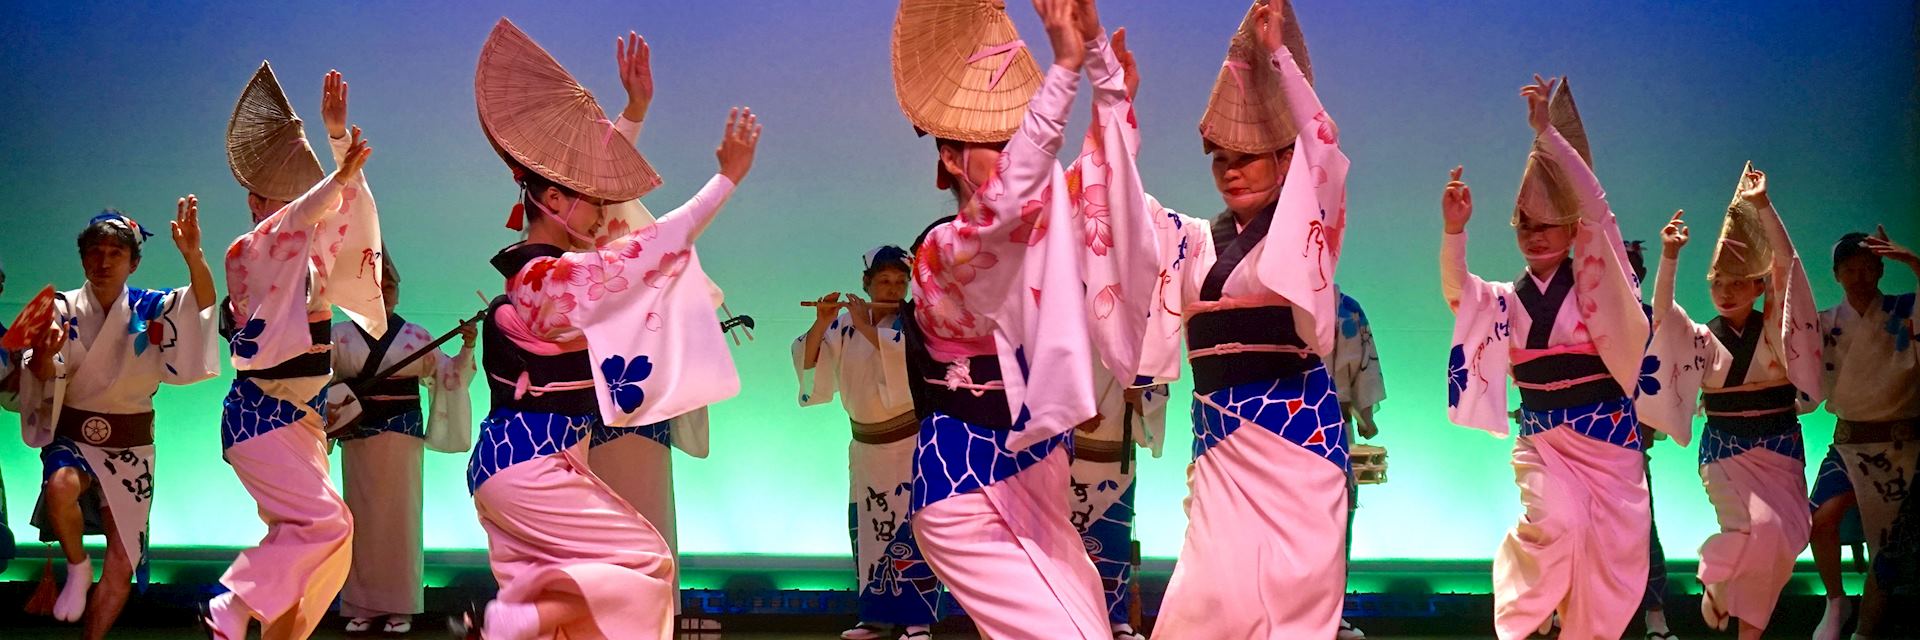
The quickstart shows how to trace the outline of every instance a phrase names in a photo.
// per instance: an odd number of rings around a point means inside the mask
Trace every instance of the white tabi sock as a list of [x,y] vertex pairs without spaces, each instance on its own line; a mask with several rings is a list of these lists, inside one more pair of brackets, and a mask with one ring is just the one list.
[[76,622],[84,615],[87,603],[88,592],[93,579],[90,559],[84,559],[79,563],[68,563],[66,581],[56,601],[54,608],[54,618],[63,622]]

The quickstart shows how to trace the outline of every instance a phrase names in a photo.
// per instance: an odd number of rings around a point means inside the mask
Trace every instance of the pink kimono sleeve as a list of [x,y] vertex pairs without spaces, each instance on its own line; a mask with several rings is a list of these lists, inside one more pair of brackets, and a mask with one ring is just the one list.
[[1333,285],[1345,227],[1348,160],[1339,147],[1338,130],[1288,49],[1281,48],[1268,60],[1278,72],[1299,133],[1267,237],[1255,269],[1259,281],[1311,318],[1313,336],[1307,336],[1311,346],[1325,359],[1331,356],[1337,328],[1338,296]]
[[1088,44],[1089,54],[1086,69],[1095,89],[1092,102],[1093,118],[1081,154],[1066,173],[1069,196],[1073,202],[1078,235],[1084,248],[1079,253],[1083,268],[1091,337],[1103,367],[1123,385],[1132,385],[1143,372],[1142,353],[1160,270],[1153,206],[1148,203],[1136,163],[1141,138],[1121,67],[1105,35]]

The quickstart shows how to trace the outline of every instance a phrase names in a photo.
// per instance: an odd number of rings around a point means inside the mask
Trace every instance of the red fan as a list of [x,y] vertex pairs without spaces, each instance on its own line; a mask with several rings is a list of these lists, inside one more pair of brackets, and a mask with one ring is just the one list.
[[12,325],[13,329],[0,338],[0,348],[17,352],[28,348],[39,333],[52,325],[55,291],[52,285],[47,285],[24,307]]

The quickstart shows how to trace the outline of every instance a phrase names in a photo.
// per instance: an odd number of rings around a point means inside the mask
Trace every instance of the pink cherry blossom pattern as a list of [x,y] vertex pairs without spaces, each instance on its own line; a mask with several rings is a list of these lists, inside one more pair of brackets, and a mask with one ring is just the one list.
[[307,237],[305,231],[291,231],[279,233],[274,235],[269,247],[269,257],[276,262],[288,262],[298,258],[305,248]]
[[1117,283],[1104,286],[1094,298],[1094,317],[1099,320],[1104,320],[1110,317],[1116,308],[1120,299],[1120,293]]
[[[628,281],[620,275],[624,268],[620,262],[608,262],[603,264],[591,264],[586,266],[583,272],[584,278],[588,283],[587,297],[589,301],[597,301],[609,293],[617,293],[628,288]],[[580,277],[582,272],[576,272],[576,278]]]
[[998,262],[997,256],[991,252],[985,251],[977,233],[968,233],[966,229],[957,229],[950,241],[946,246],[950,261],[946,264],[948,277],[956,284],[963,285],[972,283],[982,271],[993,268]]
[[1086,246],[1097,256],[1106,256],[1113,244],[1108,189],[1105,184],[1094,184],[1085,186],[1082,192],[1082,222]]
[[1313,121],[1318,124],[1316,132],[1318,138],[1323,144],[1334,145],[1338,143],[1338,127],[1324,110],[1314,115]]
[[657,269],[649,271],[642,280],[649,288],[663,288],[669,281],[684,272],[691,258],[691,251],[679,251],[677,252],[669,252],[661,256]]
[[1047,186],[1036,200],[1030,200],[1021,206],[1020,220],[1015,226],[1010,237],[1013,241],[1023,243],[1029,246],[1037,246],[1043,239],[1049,225],[1045,213],[1051,198],[1051,186]]
[[644,328],[651,332],[659,332],[665,324],[663,318],[658,312],[648,312],[644,319]]

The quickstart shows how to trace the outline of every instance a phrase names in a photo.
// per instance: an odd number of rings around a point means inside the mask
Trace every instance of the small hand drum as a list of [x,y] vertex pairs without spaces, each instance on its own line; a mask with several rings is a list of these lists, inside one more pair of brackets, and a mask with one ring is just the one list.
[[337,438],[350,434],[359,424],[363,408],[356,394],[345,383],[335,383],[327,387],[324,391],[326,398],[325,425],[324,430],[330,438]]
[[1387,451],[1384,447],[1366,444],[1355,444],[1348,456],[1356,484],[1381,484],[1387,482]]

